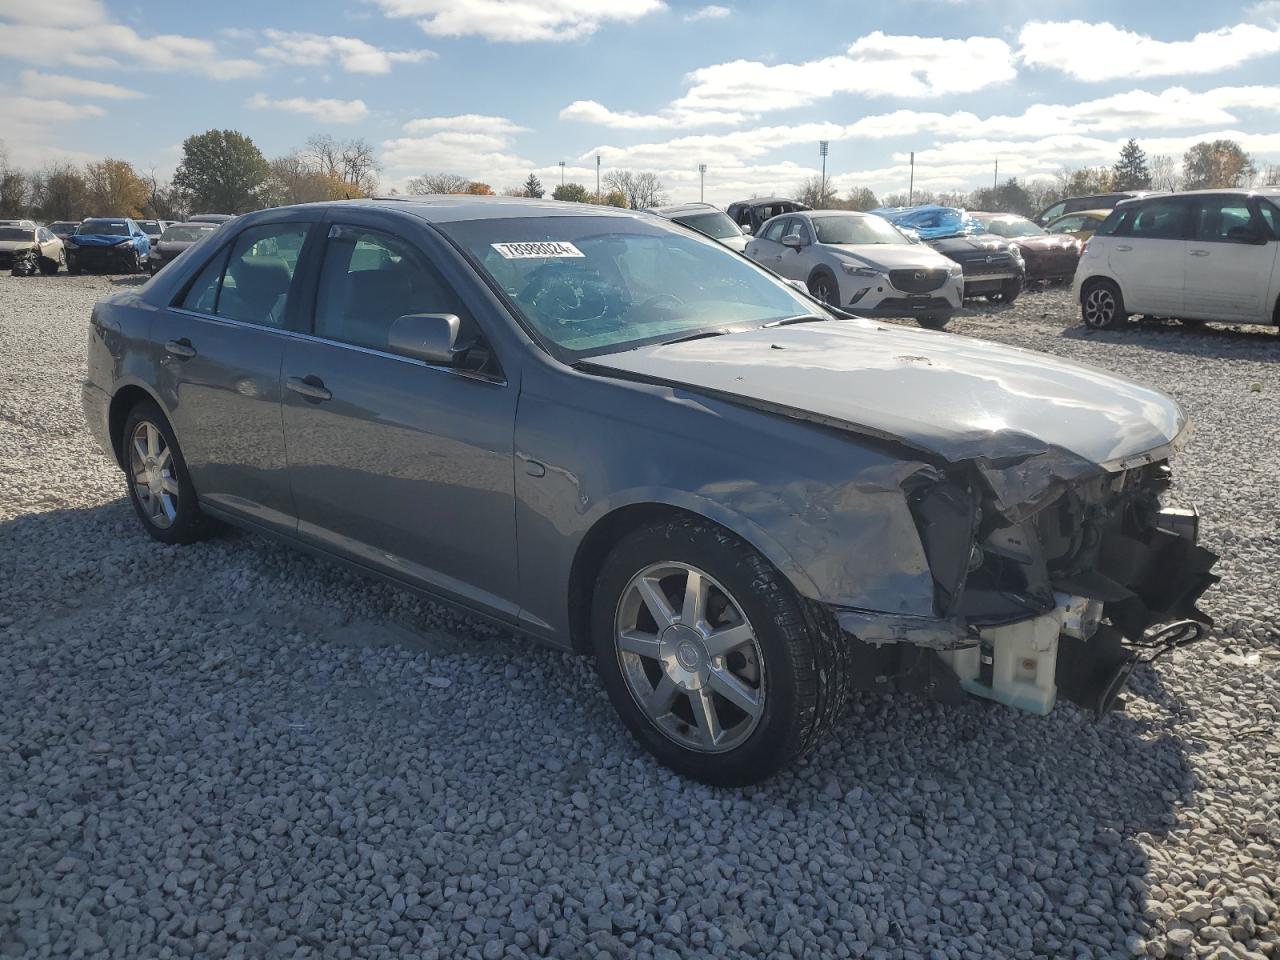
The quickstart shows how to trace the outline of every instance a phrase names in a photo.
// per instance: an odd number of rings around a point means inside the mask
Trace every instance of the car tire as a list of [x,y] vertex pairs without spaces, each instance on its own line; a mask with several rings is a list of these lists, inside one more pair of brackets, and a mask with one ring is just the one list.
[[126,418],[121,437],[120,447],[129,498],[146,531],[154,539],[165,544],[188,544],[207,538],[216,531],[215,523],[201,511],[182,453],[167,418],[155,403],[144,400],[133,407]]
[[130,259],[127,263],[127,272],[130,274],[139,274],[143,272],[144,265],[140,254],[135,248]]
[[62,265],[62,259],[57,259],[41,258],[39,262],[39,268],[42,275],[48,276],[55,275],[59,270]]
[[1125,310],[1121,291],[1111,280],[1095,279],[1085,283],[1081,292],[1081,316],[1083,324],[1090,329],[1106,329],[1111,328],[1127,319],[1129,315]]
[[1023,290],[1023,281],[1016,279],[1005,280],[1000,291],[986,295],[987,302],[1012,305],[1018,298]]
[[928,314],[915,317],[917,324],[923,328],[934,330],[941,330],[946,326],[951,318],[948,314]]
[[77,276],[81,274],[81,269],[79,265],[68,260],[66,264],[67,273],[70,275]]
[[[826,610],[800,597],[778,570],[749,545],[730,532],[700,518],[685,517],[636,530],[620,541],[603,564],[592,595],[591,632],[596,668],[618,714],[640,744],[665,765],[683,775],[716,786],[739,786],[758,782],[805,754],[821,741],[845,707],[850,687],[849,645]],[[684,595],[701,595],[701,605],[688,606]],[[665,611],[661,620],[653,611],[655,602]],[[700,583],[705,591],[688,589]]]
[[815,270],[809,278],[806,285],[811,296],[823,303],[832,306],[839,306],[839,288],[838,281],[828,270]]

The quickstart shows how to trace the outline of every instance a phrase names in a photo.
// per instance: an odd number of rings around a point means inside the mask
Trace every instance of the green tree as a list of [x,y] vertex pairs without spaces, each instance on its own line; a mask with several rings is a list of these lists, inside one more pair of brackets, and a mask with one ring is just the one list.
[[183,145],[183,158],[173,178],[173,184],[190,196],[193,207],[199,211],[238,214],[262,207],[264,190],[270,174],[269,164],[251,139],[237,131],[213,129],[187,138]]
[[1247,185],[1258,172],[1253,160],[1236,141],[1223,139],[1210,142],[1201,142],[1194,145],[1184,154],[1183,171],[1183,188],[1188,190],[1199,189],[1231,188]]
[[522,186],[524,196],[531,198],[542,198],[546,193],[538,177],[531,171],[526,180]]
[[86,164],[84,176],[89,198],[94,214],[100,216],[141,217],[150,196],[148,185],[135,171],[131,164],[125,161],[108,158],[100,161]]
[[553,191],[552,196],[554,200],[574,202],[587,202],[589,198],[585,186],[577,183],[567,183],[556,187]]
[[1113,168],[1113,188],[1118,190],[1150,189],[1152,179],[1145,153],[1135,139],[1130,138],[1122,149],[1119,158]]
[[851,189],[847,198],[844,202],[844,206],[848,209],[856,211],[869,211],[880,207],[880,202],[872,190],[865,187]]

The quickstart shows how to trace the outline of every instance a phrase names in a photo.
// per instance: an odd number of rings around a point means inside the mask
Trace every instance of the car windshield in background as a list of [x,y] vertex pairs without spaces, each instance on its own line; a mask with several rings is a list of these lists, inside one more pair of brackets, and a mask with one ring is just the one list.
[[117,221],[93,220],[82,222],[75,233],[83,235],[129,236],[129,230],[125,223]]
[[206,227],[182,226],[174,226],[166,229],[160,239],[166,242],[194,242],[206,235],[213,232],[216,227],[212,225]]
[[79,225],[79,222],[68,221],[64,222],[60,221],[51,224],[49,229],[55,232],[66,230],[70,230],[74,231]]
[[151,236],[155,236],[161,234],[161,227],[157,221],[138,221],[138,224],[144,232]]
[[0,227],[0,241],[34,241],[34,230],[30,228],[12,227]]
[[507,293],[528,327],[570,360],[731,327],[750,327],[790,317],[815,313],[816,305],[721,245],[668,226],[619,217],[567,217],[488,219],[438,224],[439,228],[469,253],[479,268]]
[[1010,217],[987,220],[985,224],[988,231],[1003,238],[1013,238],[1046,235],[1047,231],[1027,219],[1018,217]]
[[707,213],[681,216],[674,219],[678,222],[715,239],[723,239],[736,236],[741,236],[741,231],[733,221],[726,214],[719,212]]
[[826,244],[900,244],[909,243],[908,239],[892,225],[878,217],[834,216],[813,217],[811,221],[816,232],[818,242]]

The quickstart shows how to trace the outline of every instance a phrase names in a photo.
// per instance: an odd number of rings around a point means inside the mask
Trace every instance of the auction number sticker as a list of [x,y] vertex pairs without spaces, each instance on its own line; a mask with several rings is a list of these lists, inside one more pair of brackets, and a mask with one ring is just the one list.
[[573,243],[557,241],[492,243],[491,247],[505,259],[554,258],[579,258],[585,256]]

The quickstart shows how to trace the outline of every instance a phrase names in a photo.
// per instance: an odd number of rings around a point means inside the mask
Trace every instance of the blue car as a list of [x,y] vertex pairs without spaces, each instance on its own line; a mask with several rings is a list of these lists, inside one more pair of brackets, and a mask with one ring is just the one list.
[[83,271],[141,273],[148,265],[150,254],[150,239],[136,222],[129,218],[93,218],[84,220],[65,242],[68,274],[78,274]]

